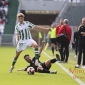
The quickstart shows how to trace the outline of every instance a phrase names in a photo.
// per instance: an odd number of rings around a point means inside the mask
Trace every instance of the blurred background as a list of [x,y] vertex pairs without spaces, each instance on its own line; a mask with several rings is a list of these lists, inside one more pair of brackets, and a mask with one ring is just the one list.
[[[1,47],[3,45],[9,45],[13,46],[17,45],[15,43],[15,31],[14,33],[15,26],[17,22],[17,16],[16,18],[17,13],[21,12],[25,14],[25,20],[28,21],[32,22],[33,24],[42,26],[46,27],[50,27],[52,23],[56,26],[56,25],[60,23],[59,22],[60,18],[65,18],[69,20],[69,24],[71,27],[73,32],[71,33],[74,33],[74,30],[75,26],[79,26],[81,24],[81,20],[84,16],[85,18],[85,0],[0,0],[0,43]],[[40,39],[39,35],[39,31],[35,30],[31,30],[32,36],[34,40],[40,44],[43,39],[46,40],[47,33],[45,32],[41,32],[41,36],[42,36]]]

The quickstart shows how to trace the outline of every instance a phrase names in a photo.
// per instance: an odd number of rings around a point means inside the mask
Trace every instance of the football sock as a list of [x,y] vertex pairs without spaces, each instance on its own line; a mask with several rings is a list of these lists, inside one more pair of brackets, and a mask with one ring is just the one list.
[[54,58],[50,60],[51,63],[55,63],[57,60],[58,59]]
[[50,71],[46,69],[43,68],[43,73],[50,73]]
[[14,66],[17,60],[17,58],[15,56],[12,62],[12,66]]
[[50,73],[50,71],[44,68],[43,69],[43,70],[38,69],[38,72],[43,73]]
[[39,59],[40,55],[39,57],[39,53],[38,48],[35,48],[35,52],[34,50],[35,54],[35,59]]
[[52,47],[52,52],[54,55],[54,47]]
[[64,49],[63,54],[64,60],[65,58],[65,51]]

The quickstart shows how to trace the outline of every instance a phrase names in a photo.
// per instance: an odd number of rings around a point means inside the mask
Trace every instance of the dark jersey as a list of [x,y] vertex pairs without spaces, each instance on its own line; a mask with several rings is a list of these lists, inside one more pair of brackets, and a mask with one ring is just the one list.
[[81,25],[79,28],[78,33],[79,38],[79,42],[85,44],[85,36],[82,35],[81,32],[85,32],[85,26]]
[[[28,67],[32,67],[36,70],[34,71],[37,72],[37,67],[39,67],[35,65],[35,58],[34,56],[30,64],[30,65],[27,66],[24,71],[28,71],[27,70]],[[41,63],[39,60],[39,62],[43,68],[47,69],[48,71],[51,67],[51,64],[48,68],[45,64],[45,62]]]
[[[37,72],[37,67],[39,67],[35,65],[35,57],[33,57],[31,62],[30,65],[28,65],[25,69],[26,72],[28,67],[32,67],[36,70],[34,71]],[[40,60],[39,62],[41,63]]]
[[76,32],[78,31],[74,32],[74,42],[78,42],[78,32]]
[[41,63],[41,66],[45,69],[49,70],[51,68],[51,64],[48,68],[45,64],[45,62]]

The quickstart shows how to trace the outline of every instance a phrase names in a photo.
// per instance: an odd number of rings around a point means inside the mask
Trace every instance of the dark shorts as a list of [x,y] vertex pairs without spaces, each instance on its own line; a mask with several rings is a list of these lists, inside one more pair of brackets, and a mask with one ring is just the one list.
[[79,41],[75,42],[75,46],[78,47],[78,42]]
[[44,64],[46,63],[41,63],[41,66],[45,69],[49,70],[51,67],[51,66],[48,67]]
[[33,66],[33,67],[35,70],[36,73],[37,71],[38,66]]
[[56,38],[50,38],[51,43],[52,45],[52,43],[56,45]]

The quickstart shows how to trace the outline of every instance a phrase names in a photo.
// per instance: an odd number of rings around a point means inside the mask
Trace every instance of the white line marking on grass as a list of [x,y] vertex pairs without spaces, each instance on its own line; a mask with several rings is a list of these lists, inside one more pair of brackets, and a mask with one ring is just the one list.
[[[56,64],[60,66],[65,72],[73,78],[75,75],[74,75],[67,70],[64,66],[59,63],[56,62]],[[75,78],[75,82],[76,81],[81,85],[85,85],[85,83],[80,80],[81,79]],[[47,54],[47,53],[43,51],[44,55],[45,55],[49,58],[52,59],[52,57]]]

